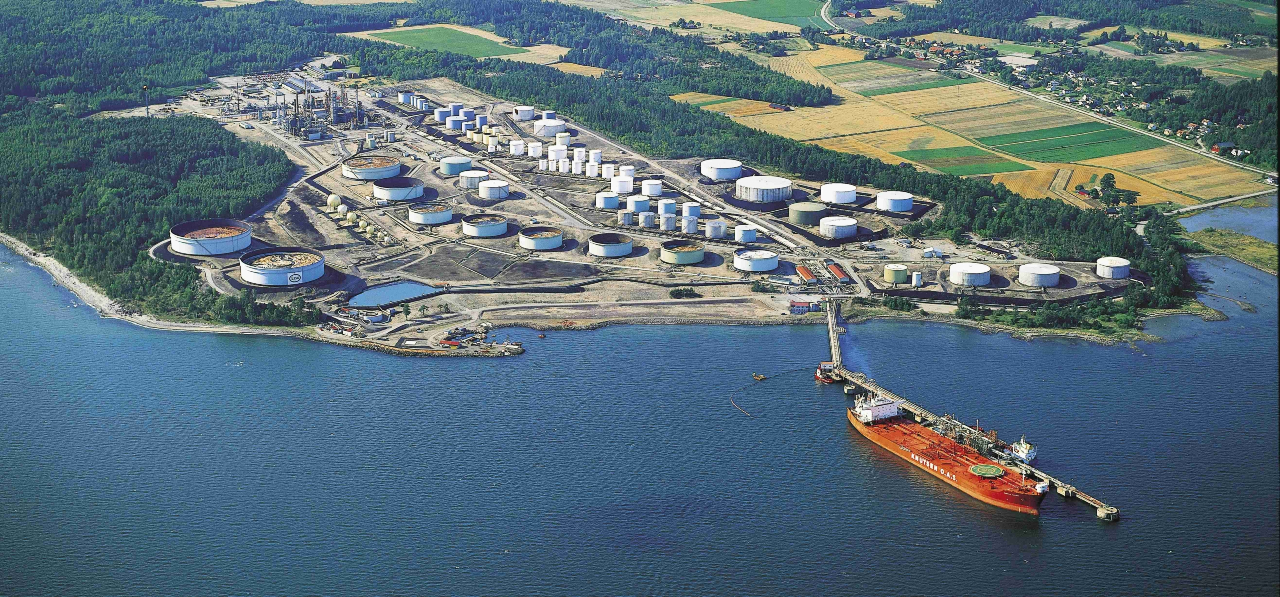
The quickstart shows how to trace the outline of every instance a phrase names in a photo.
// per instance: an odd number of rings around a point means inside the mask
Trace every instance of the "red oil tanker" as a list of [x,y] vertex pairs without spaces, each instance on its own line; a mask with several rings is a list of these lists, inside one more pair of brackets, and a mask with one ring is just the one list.
[[1048,490],[1048,484],[1030,481],[970,447],[938,433],[932,429],[900,415],[899,402],[882,396],[859,397],[854,407],[846,409],[848,420],[859,433],[883,448],[969,495],[990,505],[1027,514],[1038,515],[1040,504]]

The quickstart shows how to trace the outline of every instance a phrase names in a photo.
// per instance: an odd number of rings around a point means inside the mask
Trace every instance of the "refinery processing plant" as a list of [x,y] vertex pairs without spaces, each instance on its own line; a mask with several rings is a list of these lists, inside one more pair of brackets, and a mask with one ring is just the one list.
[[[174,225],[169,239],[151,248],[153,258],[197,264],[215,290],[229,294],[252,288],[261,300],[285,302],[300,298],[321,306],[331,318],[319,332],[335,341],[370,343],[404,353],[467,350],[449,333],[461,323],[500,322],[512,302],[538,303],[571,323],[651,317],[698,318],[700,311],[739,321],[788,317],[791,303],[844,297],[901,296],[923,304],[952,305],[962,296],[987,304],[1013,306],[1122,294],[1127,284],[1144,279],[1122,259],[1107,256],[1095,263],[1040,262],[1029,259],[1017,244],[990,240],[959,246],[945,239],[922,241],[899,234],[905,224],[937,216],[942,208],[925,196],[840,182],[797,180],[724,155],[657,161],[611,141],[550,108],[510,104],[441,78],[349,89],[293,72],[223,78],[217,87],[183,103],[189,111],[216,118],[242,137],[282,147],[303,173],[280,199],[241,220],[208,220]],[[674,288],[693,288],[701,299],[653,301]],[[427,297],[446,314],[406,313]],[[493,343],[476,342],[471,351],[519,352]],[[369,293],[389,296],[368,308]]]

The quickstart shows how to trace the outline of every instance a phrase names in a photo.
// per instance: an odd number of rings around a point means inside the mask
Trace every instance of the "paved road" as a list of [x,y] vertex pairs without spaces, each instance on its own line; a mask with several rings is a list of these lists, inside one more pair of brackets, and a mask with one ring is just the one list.
[[1216,207],[1225,204],[1248,198],[1277,193],[1276,188],[1233,197],[1196,205],[1186,207],[1167,212],[1166,215],[1172,215],[1184,213]]
[[831,8],[832,0],[827,0],[825,4],[821,8],[821,15],[823,19],[832,29],[838,30],[842,29],[830,18],[829,13]]
[[970,72],[970,74],[984,80],[1054,105],[1058,107],[1068,109],[1115,126],[1156,139],[1160,141],[1226,164],[1232,166],[1264,175],[1277,173],[1257,168],[1221,157],[1208,151],[1190,148],[1178,142],[1155,133],[1123,123],[1113,118],[1104,116],[1093,111],[1070,105],[1016,86],[1010,86],[1000,80],[984,75]]

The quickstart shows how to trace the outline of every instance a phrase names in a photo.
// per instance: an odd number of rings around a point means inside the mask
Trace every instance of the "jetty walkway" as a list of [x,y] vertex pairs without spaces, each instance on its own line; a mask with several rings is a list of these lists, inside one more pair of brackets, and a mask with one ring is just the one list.
[[[899,402],[900,408],[909,413],[916,421],[936,427],[943,427],[965,439],[991,446],[997,450],[1008,446],[990,434],[966,425],[949,416],[940,416],[917,404],[884,388],[863,373],[849,370],[842,363],[839,337],[845,330],[839,326],[839,302],[834,300],[828,300],[826,306],[833,375],[846,383],[846,393],[878,395]],[[1010,467],[1015,467],[1025,476],[1040,482],[1046,482],[1061,496],[1080,500],[1094,507],[1098,518],[1109,522],[1119,520],[1118,509],[1031,465],[1015,459],[1009,459],[1005,464]]]

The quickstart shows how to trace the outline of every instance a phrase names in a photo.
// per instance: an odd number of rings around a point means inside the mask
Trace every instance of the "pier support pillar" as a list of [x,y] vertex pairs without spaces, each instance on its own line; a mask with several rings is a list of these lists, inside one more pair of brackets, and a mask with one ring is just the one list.
[[1074,488],[1068,486],[1062,485],[1057,486],[1057,493],[1062,496],[1069,498],[1074,497],[1075,493]]
[[1112,522],[1117,521],[1119,518],[1118,510],[1116,508],[1103,506],[1097,509],[1097,517],[1103,521]]

